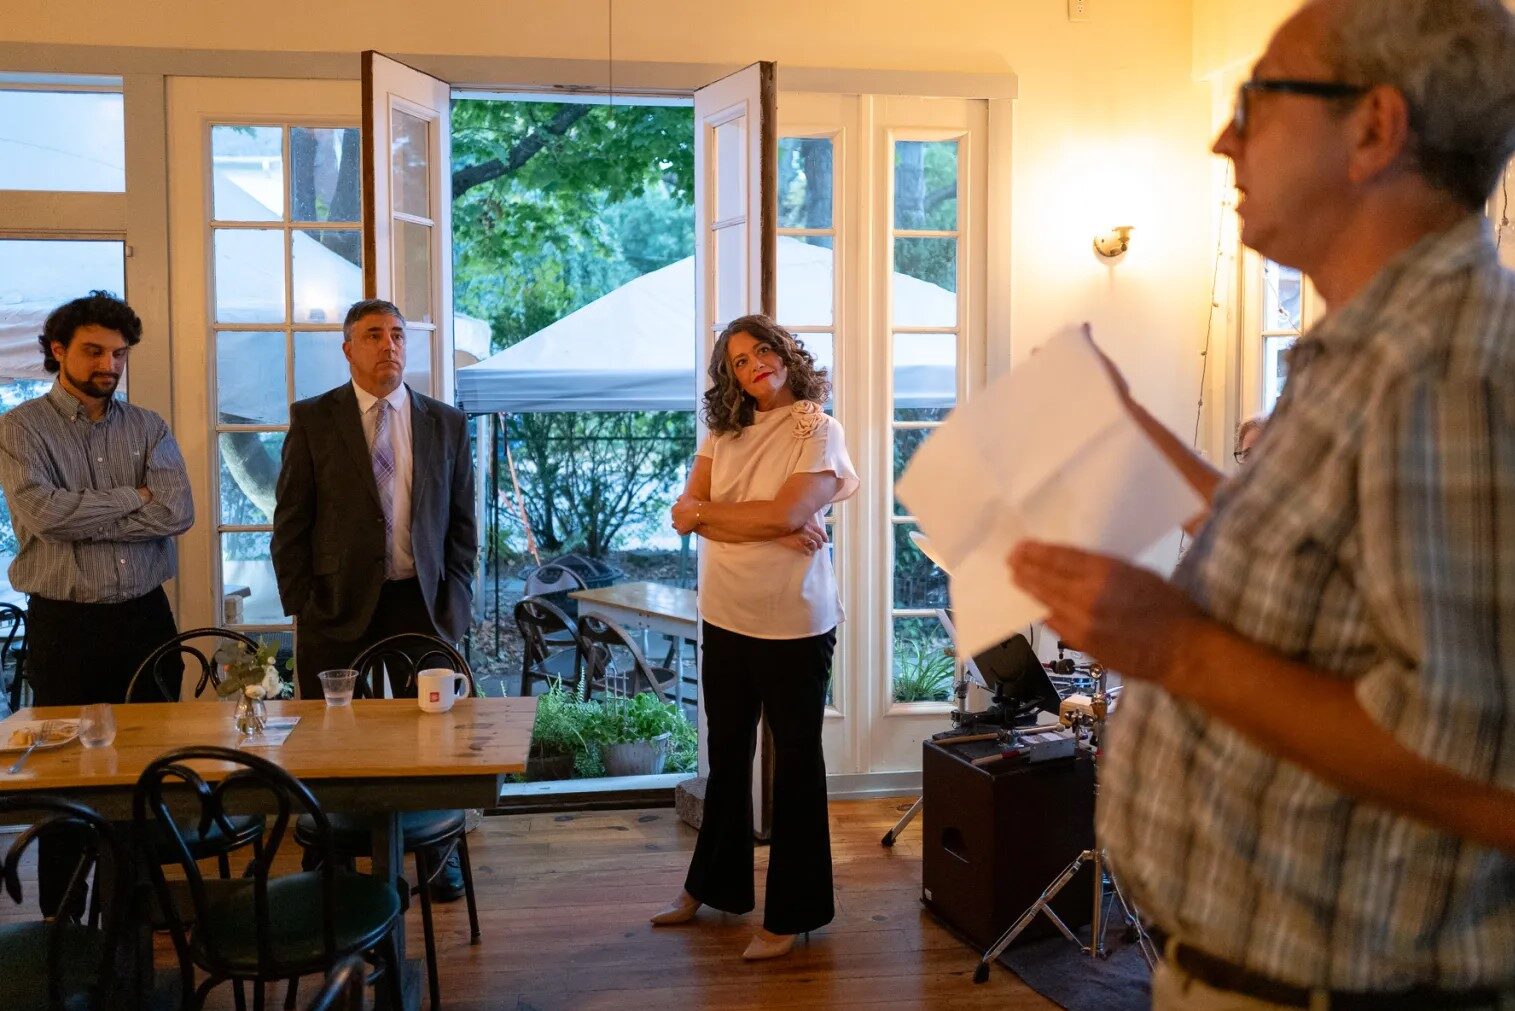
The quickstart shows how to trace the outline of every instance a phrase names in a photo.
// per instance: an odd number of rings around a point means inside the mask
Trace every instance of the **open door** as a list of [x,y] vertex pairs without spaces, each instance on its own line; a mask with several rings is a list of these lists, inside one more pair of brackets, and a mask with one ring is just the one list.
[[362,53],[364,294],[369,298],[383,298],[396,304],[407,321],[407,382],[418,391],[449,403],[453,402],[452,263],[450,165],[450,85],[371,50]]
[[[695,255],[697,343],[696,404],[707,386],[706,368],[715,338],[730,320],[756,311],[776,316],[777,162],[776,63],[762,61],[695,91]],[[766,838],[770,822],[771,746],[765,724],[754,769],[754,825],[758,835]],[[699,692],[700,767],[703,774],[708,768],[704,691]],[[704,426],[700,422],[697,439],[704,440]]]

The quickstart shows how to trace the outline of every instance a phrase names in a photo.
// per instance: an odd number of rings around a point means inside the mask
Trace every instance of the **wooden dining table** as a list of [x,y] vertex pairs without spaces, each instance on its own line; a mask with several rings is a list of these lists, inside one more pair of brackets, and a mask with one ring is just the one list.
[[[323,700],[269,701],[270,717],[295,716],[300,719],[282,745],[262,748],[243,738],[233,724],[231,705],[204,702],[148,703],[113,706],[118,733],[110,746],[87,749],[77,742],[33,752],[18,775],[0,774],[0,793],[42,792],[82,802],[112,821],[131,820],[133,787],[144,768],[162,753],[192,745],[245,747],[303,781],[327,812],[370,813],[373,817],[373,874],[394,882],[404,869],[400,813],[417,810],[494,807],[505,776],[524,770],[535,716],[536,698],[461,698],[448,713],[423,713],[414,699],[357,699],[347,706],[329,708]],[[78,718],[76,707],[40,707],[21,710],[0,723],[0,742],[23,720]],[[397,924],[407,1010],[420,1007],[420,964],[404,958],[404,923]],[[213,782],[234,769],[226,763],[191,763],[203,777]],[[199,811],[186,791],[176,802],[185,816]],[[244,803],[256,803],[263,791],[245,791]],[[237,813],[274,813],[250,807]]]

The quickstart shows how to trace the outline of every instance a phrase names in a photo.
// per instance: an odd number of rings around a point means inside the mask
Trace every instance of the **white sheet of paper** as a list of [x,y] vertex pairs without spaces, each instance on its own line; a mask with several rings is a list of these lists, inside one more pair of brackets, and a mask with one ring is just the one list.
[[1078,329],[1054,337],[1026,362],[1000,378],[957,411],[919,447],[896,489],[949,570],[959,655],[974,656],[1046,614],[1042,606],[1011,583],[1005,558],[1016,541],[1028,538],[1074,546],[1132,561],[1175,527],[1200,512],[1205,504],[1127,413],[1096,352]]

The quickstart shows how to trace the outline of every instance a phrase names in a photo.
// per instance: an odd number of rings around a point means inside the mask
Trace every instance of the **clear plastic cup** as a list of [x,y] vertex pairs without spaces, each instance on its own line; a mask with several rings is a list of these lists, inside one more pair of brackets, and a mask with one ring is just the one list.
[[106,703],[85,705],[81,710],[78,727],[79,738],[84,747],[89,748],[106,747],[113,743],[116,733],[116,723],[111,705]]
[[352,701],[355,683],[359,672],[351,669],[341,669],[322,672],[318,675],[326,702],[328,707],[348,706]]

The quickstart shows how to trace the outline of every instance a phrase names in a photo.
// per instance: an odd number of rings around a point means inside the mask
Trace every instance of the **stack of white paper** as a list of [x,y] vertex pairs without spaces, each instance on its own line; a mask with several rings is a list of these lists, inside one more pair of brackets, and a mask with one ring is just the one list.
[[1095,349],[1081,332],[1072,331],[1051,340],[1026,362],[998,379],[958,410],[920,446],[896,488],[902,502],[916,518],[949,576],[959,656],[974,656],[1046,614],[1043,607],[1012,584],[1005,558],[1014,544],[1024,538],[1070,545],[1132,561],[1173,529],[1205,508],[1201,499],[1130,416]]

